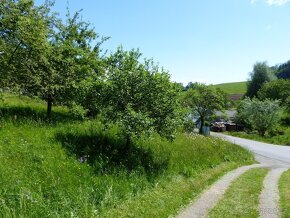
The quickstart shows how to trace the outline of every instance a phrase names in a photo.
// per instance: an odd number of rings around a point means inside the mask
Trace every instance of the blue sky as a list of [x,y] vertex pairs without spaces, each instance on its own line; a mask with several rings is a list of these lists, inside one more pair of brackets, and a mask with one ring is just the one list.
[[[204,82],[208,84],[214,84],[227,82],[246,81],[255,61],[267,61],[270,66],[290,60],[290,0],[121,0],[69,0],[69,7],[72,13],[81,8],[84,20],[91,22],[100,35],[112,37],[102,46],[112,52],[121,44],[125,49],[139,48],[144,57],[153,59],[170,72],[172,80],[186,84],[191,81]],[[56,0],[55,10],[65,16],[67,3],[63,0]],[[36,3],[43,2],[43,0],[36,0]]]

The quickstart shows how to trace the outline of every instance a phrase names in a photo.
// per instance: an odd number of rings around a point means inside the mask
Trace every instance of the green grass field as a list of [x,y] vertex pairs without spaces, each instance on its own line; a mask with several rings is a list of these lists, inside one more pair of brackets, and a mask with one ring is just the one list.
[[280,200],[280,204],[282,212],[282,216],[283,218],[287,218],[290,217],[290,190],[289,186],[290,182],[290,170],[286,172],[282,175],[282,176],[279,182]]
[[132,141],[131,145],[126,145],[126,141],[115,124],[105,125],[97,120],[78,120],[70,115],[65,107],[53,107],[53,122],[47,123],[46,118],[45,103],[37,99],[33,99],[6,94],[0,104],[0,216],[5,217],[148,217],[167,217],[175,214],[194,197],[228,171],[238,166],[253,163],[253,157],[249,152],[239,147],[217,139],[207,138],[197,135],[190,135],[179,133],[175,141],[171,142],[164,140],[157,135]]
[[247,86],[247,82],[235,82],[233,83],[225,83],[213,85],[214,87],[219,88],[225,92],[230,95],[234,94],[238,94],[242,95],[246,93]]

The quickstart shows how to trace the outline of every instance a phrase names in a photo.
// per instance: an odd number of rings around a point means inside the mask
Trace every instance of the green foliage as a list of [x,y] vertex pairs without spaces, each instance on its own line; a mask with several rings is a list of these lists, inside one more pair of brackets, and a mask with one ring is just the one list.
[[88,111],[81,106],[76,104],[76,103],[73,102],[69,107],[70,112],[74,118],[75,117],[77,119],[81,119],[81,120],[85,119],[86,116]]
[[276,69],[276,76],[279,78],[284,79],[288,79],[289,81],[290,77],[290,61],[286,61],[288,62],[279,65],[275,67]]
[[[1,17],[0,18],[0,52],[1,50],[0,61],[1,66],[0,71],[0,86],[3,87],[15,88],[16,84],[18,86],[20,81],[24,81],[22,83],[30,82],[30,80],[35,75],[37,70],[46,62],[45,55],[44,55],[49,48],[49,44],[47,38],[50,33],[48,27],[50,24],[50,20],[45,20],[44,17],[49,17],[49,12],[48,5],[44,5],[41,7],[34,7],[34,4],[32,0],[4,0],[1,1],[0,10]],[[30,72],[30,78],[27,77],[27,72]]]
[[188,133],[192,133],[193,132],[195,127],[196,127],[195,122],[193,120],[192,116],[188,116],[187,118],[186,116],[183,122],[183,130]]
[[246,96],[251,97],[249,98],[257,97],[257,94],[258,92],[261,88],[264,83],[269,82],[275,79],[275,76],[273,71],[267,66],[266,62],[259,62],[255,64],[253,68],[253,72],[250,75],[250,80],[248,81],[247,88]]
[[257,100],[259,99],[253,98],[252,100],[249,98],[247,98],[240,102],[240,104],[237,109],[237,119],[241,121],[246,124],[248,128],[255,130],[257,130],[261,136],[265,135],[266,131],[270,131],[274,129],[278,124],[281,118],[280,116],[281,112],[280,110],[279,101],[277,100],[269,100],[267,99],[263,101]]
[[[253,161],[252,155],[247,151],[239,147],[217,139],[206,138],[197,135],[177,134],[176,140],[172,142],[163,139],[157,135],[149,137],[143,136],[137,140],[133,140],[127,148],[126,140],[118,126],[112,124],[108,127],[97,121],[87,121],[81,122],[71,119],[67,109],[60,107],[55,108],[54,113],[58,112],[61,119],[54,123],[47,124],[44,120],[34,119],[34,114],[38,115],[45,114],[45,108],[41,100],[4,94],[5,105],[0,105],[1,109],[5,109],[5,119],[1,119],[0,136],[0,190],[2,202],[0,206],[0,216],[5,217],[15,216],[20,217],[38,217],[50,215],[57,217],[68,217],[72,216],[85,217],[103,217],[109,214],[119,214],[119,216],[137,216],[141,214],[148,217],[154,212],[158,216],[167,217],[176,213],[182,204],[186,204],[191,198],[211,184],[221,175],[239,165],[248,164]],[[14,119],[15,114],[21,119]],[[31,111],[25,111],[28,106]],[[163,206],[159,206],[161,201]],[[28,112],[20,114],[24,111]]]
[[199,84],[194,88],[196,89],[190,89],[184,93],[182,97],[182,101],[183,105],[189,108],[191,113],[196,114],[200,117],[201,124],[200,129],[200,134],[205,121],[205,120],[209,118],[213,114],[215,110],[221,110],[226,107],[227,98],[224,94],[224,93],[219,90],[215,89],[212,87],[201,84]]
[[198,87],[199,83],[198,82],[194,82],[193,84],[193,82],[189,82],[184,88],[185,91],[191,89],[196,89],[194,88]]
[[40,97],[47,101],[48,106],[47,111],[49,118],[51,113],[52,101],[56,104],[68,105],[78,99],[83,99],[79,95],[78,91],[84,80],[96,73],[100,45],[105,39],[104,38],[94,46],[91,46],[93,40],[97,40],[98,36],[90,27],[89,23],[85,22],[80,19],[80,13],[76,12],[71,18],[68,11],[66,23],[63,23],[51,10],[53,3],[49,1],[42,5],[37,7],[32,0],[18,0],[14,1],[8,0],[4,0],[0,8],[1,19],[0,40],[0,48],[3,53],[0,58],[1,69],[0,73],[1,77],[1,86],[11,90],[16,88],[21,94]]
[[265,99],[280,100],[282,105],[288,108],[289,111],[290,109],[290,80],[280,79],[279,79],[267,83],[263,85],[261,89],[259,90],[258,95],[260,99]]
[[128,138],[132,136],[138,136],[144,132],[150,133],[154,131],[168,138],[172,138],[177,121],[177,114],[176,110],[177,102],[177,93],[176,86],[170,82],[169,74],[154,64],[152,60],[147,60],[143,63],[138,62],[141,55],[139,51],[132,50],[128,52],[125,51],[121,48],[120,48],[106,60],[108,65],[107,72],[106,87],[103,101],[106,108],[106,114],[109,120],[116,121],[122,125]]

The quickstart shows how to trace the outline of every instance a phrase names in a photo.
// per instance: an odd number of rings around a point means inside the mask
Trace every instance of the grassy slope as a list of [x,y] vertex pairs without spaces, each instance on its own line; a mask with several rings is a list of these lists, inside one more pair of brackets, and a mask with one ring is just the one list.
[[267,135],[263,137],[257,134],[253,133],[237,132],[225,132],[225,134],[229,134],[230,135],[248,139],[250,139],[263,142],[274,144],[282,145],[286,145],[290,146],[290,127],[286,127],[285,125],[285,131],[283,135],[269,136],[267,136]]
[[[0,106],[0,201],[0,215],[4,217],[44,217],[59,216],[63,217],[74,216],[88,217],[107,216],[139,216],[166,217],[177,212],[180,207],[186,204],[203,189],[229,170],[235,167],[253,162],[253,157],[246,151],[236,146],[215,139],[179,134],[174,142],[165,141],[157,136],[136,142],[128,147],[124,147],[124,140],[115,126],[105,129],[103,125],[96,121],[81,121],[73,120],[64,108],[54,108],[54,116],[57,121],[48,125],[45,121],[45,109],[42,101],[6,95],[5,100]],[[86,163],[80,163],[78,158],[86,154],[91,154]]]
[[285,218],[290,217],[290,190],[289,186],[290,182],[290,170],[286,172],[282,175],[282,176],[279,182],[280,198],[280,203],[282,210],[282,217]]
[[246,83],[248,82],[235,82],[233,83],[226,83],[218,84],[214,85],[214,87],[219,88],[228,94],[245,94],[246,90]]
[[258,206],[259,208],[259,196],[263,186],[263,180],[266,175],[268,170],[259,168],[257,169],[253,169],[247,172],[235,181],[233,183],[230,187],[226,192],[224,197],[216,206],[210,213],[211,218],[227,217],[231,218],[232,217],[258,217],[259,215]]

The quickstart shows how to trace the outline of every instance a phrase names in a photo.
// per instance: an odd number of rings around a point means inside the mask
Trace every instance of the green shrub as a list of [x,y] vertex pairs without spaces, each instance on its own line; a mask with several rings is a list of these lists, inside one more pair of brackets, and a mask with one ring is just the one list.
[[88,110],[83,108],[83,107],[74,103],[70,105],[69,110],[73,117],[80,120],[84,120],[87,114]]
[[278,100],[269,100],[267,99],[263,101],[261,101],[255,98],[252,99],[248,98],[244,98],[246,99],[242,100],[237,110],[237,119],[243,123],[246,124],[247,128],[251,129],[252,130],[257,130],[260,135],[263,136],[265,135],[266,131],[271,131],[276,128],[276,127],[281,119],[281,111]]
[[190,119],[185,119],[183,122],[183,130],[188,133],[192,133],[193,132],[195,127],[196,127],[195,122],[194,123],[193,119],[189,118]]

